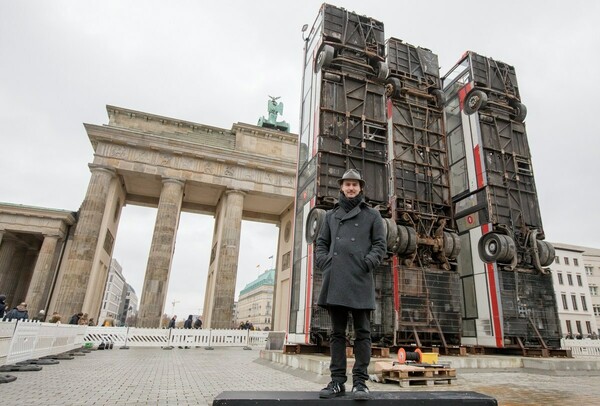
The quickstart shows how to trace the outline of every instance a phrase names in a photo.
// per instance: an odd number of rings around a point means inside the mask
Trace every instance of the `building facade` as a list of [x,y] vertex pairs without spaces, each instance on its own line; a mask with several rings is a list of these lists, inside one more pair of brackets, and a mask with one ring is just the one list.
[[[555,250],[555,260],[551,267],[560,322],[563,337],[587,337],[598,332],[598,324],[594,312],[593,297],[598,298],[597,286],[593,280],[588,279],[589,266],[585,264],[585,247],[576,246],[558,243],[553,243]],[[596,286],[594,295],[594,287]]]
[[131,326],[135,325],[136,317],[138,309],[138,298],[136,293],[132,286],[126,283],[126,287],[123,293],[123,300],[120,309],[120,324],[126,326]]
[[122,267],[114,257],[111,262],[105,288],[100,313],[98,317],[98,323],[99,325],[107,318],[111,317],[115,319],[115,325],[120,325],[120,312],[123,294],[126,289],[126,282],[122,272]]
[[272,330],[273,293],[275,281],[275,269],[270,269],[259,275],[257,279],[247,284],[245,288],[240,293],[237,305],[236,325],[247,322],[251,323],[255,329],[266,330]]

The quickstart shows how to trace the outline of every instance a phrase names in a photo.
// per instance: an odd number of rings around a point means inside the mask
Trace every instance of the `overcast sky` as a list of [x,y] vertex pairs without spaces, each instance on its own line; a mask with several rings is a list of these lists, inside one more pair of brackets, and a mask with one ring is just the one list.
[[[301,25],[313,23],[322,2],[311,0],[283,2],[267,1],[22,1],[0,1],[0,201],[76,211],[82,203],[90,176],[87,164],[93,160],[93,151],[82,123],[107,124],[106,104],[229,129],[235,121],[253,124],[266,113],[267,95],[280,96],[285,105],[283,118],[291,124],[292,133],[298,131],[302,52]],[[599,219],[600,132],[597,127],[600,61],[600,2],[580,0],[562,1],[345,1],[331,3],[385,22],[385,34],[431,50],[438,55],[443,75],[467,49],[515,65],[522,99],[528,110],[526,124],[546,238],[551,241],[600,248]],[[165,311],[171,315],[173,300],[179,318],[201,312],[214,222],[212,217],[182,213]],[[125,277],[140,297],[156,210],[127,205],[122,214],[114,255],[123,267]],[[236,293],[274,263],[268,257],[276,253],[277,227],[244,221]]]

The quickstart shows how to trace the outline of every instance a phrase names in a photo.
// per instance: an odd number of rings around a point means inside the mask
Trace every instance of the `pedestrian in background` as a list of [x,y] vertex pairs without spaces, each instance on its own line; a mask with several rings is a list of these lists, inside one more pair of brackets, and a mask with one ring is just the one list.
[[102,324],[103,327],[114,327],[115,325],[115,321],[111,314],[108,314],[103,323]]
[[383,259],[387,247],[385,226],[380,213],[366,204],[364,194],[365,182],[357,170],[349,169],[338,181],[341,189],[338,203],[327,212],[316,242],[316,265],[323,273],[323,282],[318,301],[319,306],[327,309],[332,322],[332,332],[330,340],[331,360],[330,364],[331,382],[318,394],[322,398],[331,398],[345,394],[347,358],[346,353],[346,331],[349,313],[351,313],[354,327],[354,348],[355,362],[352,372],[353,384],[352,393],[355,400],[368,400],[371,396],[366,384],[368,377],[367,369],[370,362],[371,350],[371,337],[370,314],[376,308],[373,272]]
[[53,312],[53,313],[50,319],[49,318],[49,323],[52,323],[61,324],[61,315],[57,312]]
[[81,317],[78,322],[78,325],[88,325],[89,321],[88,317],[88,313],[84,313]]
[[202,328],[202,324],[203,324],[201,319],[200,318],[199,316],[194,322],[194,328],[196,329],[200,329]]
[[44,322],[46,317],[45,310],[43,310],[43,309],[39,311],[37,315],[33,320],[41,322]]
[[84,313],[80,312],[76,314],[72,315],[69,321],[69,324],[74,325],[78,325],[79,319],[84,315],[82,314]]
[[192,328],[193,320],[193,315],[189,315],[185,322],[184,323],[184,329],[190,329]]
[[6,301],[5,303],[6,297],[4,294],[1,294],[0,297],[0,318],[3,318],[5,314],[6,306]]
[[170,321],[167,328],[172,329],[170,328],[175,328],[176,321],[177,317],[175,314]]
[[3,321],[20,320],[26,320],[30,317],[28,317],[27,304],[23,302],[11,310],[4,316]]

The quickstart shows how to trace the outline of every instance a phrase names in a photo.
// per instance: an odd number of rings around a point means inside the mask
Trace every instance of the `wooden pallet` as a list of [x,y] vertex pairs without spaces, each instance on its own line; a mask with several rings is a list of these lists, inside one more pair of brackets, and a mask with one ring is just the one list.
[[452,380],[456,379],[456,370],[453,368],[418,367],[404,366],[396,366],[392,369],[382,370],[382,382],[385,383],[389,381],[398,382],[401,388],[416,384],[424,384],[430,386],[434,385],[437,382],[444,382],[450,384]]

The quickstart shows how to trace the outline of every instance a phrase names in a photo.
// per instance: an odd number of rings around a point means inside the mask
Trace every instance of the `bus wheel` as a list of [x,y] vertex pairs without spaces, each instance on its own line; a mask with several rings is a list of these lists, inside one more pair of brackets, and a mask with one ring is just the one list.
[[491,232],[485,235],[480,239],[478,246],[479,255],[484,262],[490,263],[495,262],[510,263],[516,253],[515,245],[511,237],[505,235]]
[[393,252],[397,251],[398,243],[398,228],[394,220],[388,218],[384,218],[384,223],[386,227],[387,241],[387,247],[388,251]]
[[391,98],[395,98],[396,99],[401,97],[401,91],[402,85],[400,79],[393,77],[391,77],[386,80],[385,91],[387,96]]
[[525,105],[517,101],[512,101],[512,106],[514,110],[513,119],[518,122],[523,122],[525,119],[527,114],[527,110]]
[[316,62],[315,68],[315,72],[319,72],[322,68],[326,68],[330,65],[333,60],[334,56],[334,48],[330,45],[324,45],[318,55]]
[[317,208],[313,208],[309,213],[307,219],[307,226],[305,235],[306,239],[309,244],[313,243],[316,239],[318,235],[326,214],[325,210]]
[[469,115],[470,115],[476,112],[480,109],[484,107],[487,103],[488,98],[486,93],[478,89],[474,89],[468,94],[464,101],[464,112]]
[[382,61],[379,61],[378,64],[377,76],[379,80],[384,80],[387,78],[389,70],[388,67],[387,63]]
[[555,256],[555,251],[553,246],[549,243],[541,240],[536,241],[538,252],[540,265],[543,267],[547,267],[553,263]]

